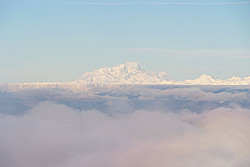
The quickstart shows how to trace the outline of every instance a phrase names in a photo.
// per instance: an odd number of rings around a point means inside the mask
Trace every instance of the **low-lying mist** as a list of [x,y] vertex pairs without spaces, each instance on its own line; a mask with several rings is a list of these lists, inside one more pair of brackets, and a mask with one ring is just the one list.
[[115,89],[103,91],[96,90],[86,95],[73,93],[69,91],[53,90],[24,91],[13,93],[1,93],[0,114],[0,167],[78,167],[82,166],[99,167],[126,167],[130,166],[143,167],[219,167],[223,166],[232,167],[250,167],[250,124],[249,89],[241,88],[222,88],[177,87],[168,89],[154,88],[120,90]]

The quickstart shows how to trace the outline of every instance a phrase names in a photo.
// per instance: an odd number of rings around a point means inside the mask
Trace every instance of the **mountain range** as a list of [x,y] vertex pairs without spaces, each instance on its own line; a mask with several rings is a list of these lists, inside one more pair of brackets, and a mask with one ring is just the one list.
[[114,67],[108,68],[107,67],[96,70],[92,72],[88,72],[83,74],[80,78],[78,78],[75,82],[79,84],[132,84],[130,85],[137,84],[161,84],[194,85],[250,85],[250,77],[240,78],[235,76],[229,79],[225,80],[220,79],[216,79],[211,76],[207,75],[202,75],[198,78],[193,80],[178,81],[174,81],[169,78],[165,72],[156,73],[148,70],[143,69],[141,65],[135,62],[126,62],[128,63],[118,65]]
[[170,80],[165,72],[158,73],[158,74],[148,70],[143,69],[141,65],[135,62],[126,62],[128,63],[118,65],[114,67],[108,68],[107,67],[91,72],[84,73],[82,76],[75,81],[76,82],[80,84],[163,84],[167,84]]
[[89,87],[101,87],[109,85],[117,86],[122,85],[250,85],[250,77],[240,78],[235,76],[229,79],[224,80],[220,79],[216,79],[211,76],[207,75],[202,75],[198,78],[193,80],[177,81],[171,80],[165,72],[156,73],[150,70],[146,70],[139,64],[135,62],[126,62],[128,63],[118,65],[110,68],[107,67],[101,68],[92,72],[87,72],[85,73],[74,81],[70,82],[43,83],[26,83],[4,84],[0,84],[0,90],[11,90],[28,89],[51,88],[62,88],[74,90],[85,89],[85,90]]

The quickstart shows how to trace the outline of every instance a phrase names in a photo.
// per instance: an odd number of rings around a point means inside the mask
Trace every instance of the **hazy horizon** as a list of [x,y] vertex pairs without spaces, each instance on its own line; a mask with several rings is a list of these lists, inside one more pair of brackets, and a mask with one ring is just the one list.
[[20,0],[16,1],[0,1],[0,19],[1,23],[0,32],[0,83],[40,82],[71,81],[85,73],[104,67],[110,67],[127,62],[134,61],[143,65],[145,69],[149,69],[155,72],[166,72],[173,80],[184,80],[190,78],[196,78],[203,74],[211,75],[217,78],[225,79],[233,76],[244,77],[249,76],[250,66],[250,11],[250,1],[244,1],[223,0],[219,2],[210,0],[205,2],[196,0],[177,1],[161,0],[152,2],[145,0],[133,1],[129,0],[109,1],[102,0],[93,2],[82,0],[72,2],[67,0],[38,0],[34,1]]
[[[139,67],[143,69],[143,71],[155,73],[153,74],[157,75],[161,73],[165,73],[167,78],[171,80],[173,79],[167,74],[168,73],[162,71],[162,72],[157,73],[149,69],[145,69],[142,65],[136,62],[125,62],[127,63],[115,65],[114,67],[103,67],[90,72],[85,72],[80,76],[79,76],[73,80],[69,81],[64,81],[65,83],[70,82],[74,82],[78,80],[82,76],[91,72],[94,76],[96,71],[109,69],[111,70],[113,68],[125,65],[126,67],[126,64],[135,64],[139,66]],[[222,78],[214,78],[214,76],[209,75],[205,74],[201,74],[203,75],[198,76],[195,78],[188,78],[187,76],[186,80],[192,80],[197,79],[203,76],[205,76],[210,77],[210,76],[216,80]],[[40,82],[36,81],[32,82],[18,82],[21,83],[51,83],[64,82],[62,81],[57,80],[57,81],[52,82],[46,81],[48,82]],[[225,78],[225,80],[227,79],[231,79],[233,77],[239,77],[237,76],[232,76],[229,78]],[[17,84],[15,83],[0,83],[1,84]],[[103,73],[104,76],[95,76],[98,77],[103,77],[108,74],[105,74]],[[244,76],[246,77],[242,77],[242,79],[245,78],[250,77],[250,76]],[[91,83],[91,82],[87,84],[97,84],[94,82]],[[133,74],[133,71],[131,74],[135,76],[139,74]],[[102,84],[109,84],[104,81]],[[179,80],[180,81],[176,81],[172,80],[175,82],[182,82]],[[147,84],[146,82],[144,83],[140,83],[143,84]],[[172,83],[167,83],[170,84],[174,84]],[[116,77],[118,76],[114,76],[112,77]],[[122,82],[119,84],[123,84]],[[116,71],[119,72],[119,71],[120,70]],[[149,76],[151,75],[150,73]],[[110,75],[109,73],[108,75]],[[184,81],[183,79],[182,81]],[[132,82],[131,84],[133,84]]]

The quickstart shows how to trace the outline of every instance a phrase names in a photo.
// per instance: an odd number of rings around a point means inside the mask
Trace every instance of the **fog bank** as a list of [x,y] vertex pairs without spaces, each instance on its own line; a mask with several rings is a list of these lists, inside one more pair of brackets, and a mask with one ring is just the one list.
[[128,108],[123,112],[115,112],[111,115],[97,110],[78,110],[65,105],[52,102],[43,102],[36,105],[26,112],[21,116],[0,114],[0,166],[7,167],[77,167],[82,166],[101,167],[126,167],[130,166],[143,167],[201,167],[218,167],[222,166],[233,167],[248,167],[250,164],[250,110],[239,106],[235,106],[230,108],[221,107],[210,110],[205,110],[198,114],[188,110],[184,110],[179,112],[154,110],[136,110],[132,112],[127,112]]

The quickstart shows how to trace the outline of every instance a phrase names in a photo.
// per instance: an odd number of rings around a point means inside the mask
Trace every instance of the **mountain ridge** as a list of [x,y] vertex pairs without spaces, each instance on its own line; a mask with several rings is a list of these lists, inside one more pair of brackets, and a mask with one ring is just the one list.
[[134,85],[250,85],[250,76],[241,78],[234,76],[228,79],[224,80],[220,79],[216,79],[209,75],[204,74],[197,78],[192,80],[190,79],[183,81],[177,81],[171,80],[165,72],[161,72],[157,73],[149,70],[145,70],[141,65],[135,62],[129,62],[112,67],[107,67],[101,68],[92,72],[87,72],[85,73],[74,81],[68,82],[62,82],[40,83],[26,83],[0,84],[0,91],[10,90],[11,91],[15,90],[28,89],[45,89],[50,88],[65,89],[69,89],[74,91],[81,90],[87,90],[92,87],[104,87],[109,86]]
[[137,84],[162,84],[185,85],[250,85],[250,77],[241,78],[234,76],[228,79],[224,80],[220,79],[216,79],[209,75],[204,74],[197,78],[193,80],[189,79],[184,81],[175,81],[171,80],[165,72],[156,73],[149,70],[145,70],[141,65],[136,62],[126,62],[128,63],[121,64],[110,68],[106,67],[90,72],[85,73],[74,82],[81,84],[132,84],[130,85]]
[[76,82],[80,84],[119,84],[117,83],[126,84],[148,84],[165,83],[169,81],[171,81],[170,80],[165,72],[158,73],[152,72],[153,71],[143,69],[141,65],[135,62],[126,62],[128,63],[118,65],[110,68],[105,67],[94,71],[85,73],[74,82]]

